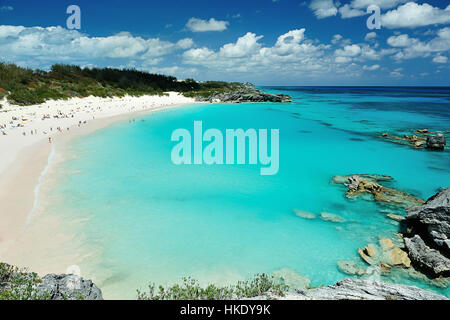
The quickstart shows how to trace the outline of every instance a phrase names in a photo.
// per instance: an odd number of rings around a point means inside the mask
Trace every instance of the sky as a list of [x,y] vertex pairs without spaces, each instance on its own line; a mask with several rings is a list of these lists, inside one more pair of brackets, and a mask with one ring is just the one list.
[[[409,0],[213,0],[41,0],[0,0],[0,61],[15,63],[21,66],[47,70],[55,63],[75,64],[85,67],[103,67],[130,68],[175,76],[180,79],[246,81],[259,85],[321,85],[325,86],[346,85],[450,86],[450,0],[413,1]],[[66,21],[74,14],[66,11],[71,4],[80,7],[80,29],[73,29],[75,20]],[[379,19],[375,17],[378,11],[367,9],[379,8]],[[380,29],[373,28],[379,20]]]

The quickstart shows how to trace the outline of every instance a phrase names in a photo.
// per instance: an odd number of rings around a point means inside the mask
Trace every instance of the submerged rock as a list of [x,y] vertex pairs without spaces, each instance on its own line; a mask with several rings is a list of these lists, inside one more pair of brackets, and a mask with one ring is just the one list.
[[386,217],[388,217],[393,220],[399,222],[401,222],[405,220],[405,217],[398,215],[390,213],[386,215],[388,216]]
[[421,238],[417,234],[412,238],[404,238],[405,245],[409,252],[409,256],[417,268],[434,277],[444,276],[445,277],[450,277],[450,260],[444,256],[437,250],[429,248]]
[[383,238],[385,239],[380,239],[380,242],[379,240],[382,249],[385,250],[391,249],[395,247],[395,246],[392,240],[388,238]]
[[407,192],[386,187],[377,182],[382,181],[392,180],[392,177],[375,175],[360,175],[339,176],[335,176],[332,181],[337,184],[345,184],[348,188],[346,195],[349,198],[356,197],[369,194],[372,195],[375,200],[386,204],[398,206],[406,208],[423,204],[424,201],[406,193]]
[[427,137],[426,144],[427,149],[434,150],[444,150],[446,145],[446,140],[445,136],[441,133],[439,133],[435,135],[430,135]]
[[297,209],[293,209],[294,213],[299,217],[306,219],[315,219],[316,217],[316,215],[312,213],[302,210]]
[[252,300],[280,299],[291,300],[448,300],[446,297],[427,290],[424,290],[416,287],[382,282],[376,282],[347,278],[331,286],[307,290],[298,290],[288,294],[284,297],[280,297],[269,295],[255,298]]
[[322,212],[321,214],[321,218],[326,221],[337,223],[342,223],[346,221],[346,219],[336,214],[334,214],[326,212]]
[[286,285],[291,289],[305,289],[309,287],[311,282],[309,278],[303,276],[290,269],[285,268],[280,270],[279,270],[272,273],[273,278],[277,281],[277,280],[280,281]]
[[358,267],[358,266],[355,262],[349,261],[339,261],[337,262],[338,268],[339,270],[344,273],[351,275],[356,275],[361,276],[367,273],[366,272],[364,269]]

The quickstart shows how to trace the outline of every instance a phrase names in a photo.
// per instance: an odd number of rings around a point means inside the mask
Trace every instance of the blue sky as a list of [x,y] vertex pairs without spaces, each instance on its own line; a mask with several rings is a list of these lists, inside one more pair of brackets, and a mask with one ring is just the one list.
[[[410,1],[406,0],[311,0],[247,0],[243,1],[189,0],[144,1],[140,0],[70,0],[38,1],[0,0],[0,60],[35,68],[48,69],[52,63],[67,63],[88,66],[131,68],[173,75],[183,79],[189,77],[201,80],[249,81],[259,85],[435,85],[450,86],[450,2],[445,0]],[[68,5],[78,5],[81,10],[81,30],[69,30],[66,25]],[[377,5],[381,10],[381,29],[369,30],[366,24],[368,18],[367,9],[368,5]]]

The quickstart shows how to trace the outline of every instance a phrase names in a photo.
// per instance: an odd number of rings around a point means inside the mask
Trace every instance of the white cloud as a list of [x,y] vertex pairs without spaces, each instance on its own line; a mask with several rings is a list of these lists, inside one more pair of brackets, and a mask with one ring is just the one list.
[[363,66],[363,70],[370,71],[374,71],[380,68],[380,65],[376,64],[375,65],[369,66],[365,65]]
[[0,12],[5,12],[12,11],[15,9],[11,6],[3,6],[1,7],[0,8]]
[[352,18],[365,15],[366,13],[367,12],[359,9],[352,8],[349,4],[345,4],[345,5],[339,8],[339,12],[341,16],[343,19]]
[[390,72],[390,76],[396,78],[401,78],[405,75],[402,74],[403,69],[401,68],[396,68],[398,69],[394,69],[394,71]]
[[194,46],[194,41],[190,38],[184,38],[186,39],[182,39],[177,42],[177,46],[181,48],[182,49],[188,49]]
[[312,0],[310,6],[309,6],[313,11],[317,18],[321,19],[324,18],[337,15],[338,10],[333,1],[334,0]]
[[256,34],[248,32],[245,36],[239,38],[237,42],[224,45],[220,50],[220,55],[224,57],[244,57],[249,55],[260,49],[260,45],[257,41],[264,37],[262,36],[256,36]]
[[377,36],[376,32],[370,32],[368,33],[367,33],[364,39],[366,40],[364,41],[369,41],[375,39]]
[[406,34],[402,34],[397,36],[392,36],[387,39],[387,42],[390,46],[395,47],[407,47],[413,44],[413,42],[418,41],[417,39],[411,38]]
[[7,61],[27,61],[29,66],[44,68],[54,63],[88,64],[93,60],[102,61],[109,60],[134,59],[145,65],[161,62],[161,57],[175,51],[189,48],[193,46],[193,40],[188,38],[174,43],[154,38],[145,39],[141,37],[135,37],[126,31],[118,34],[106,37],[92,37],[74,30],[70,30],[60,27],[46,27],[0,26],[0,56]]
[[183,53],[183,56],[187,63],[194,64],[199,64],[198,62],[202,61],[206,61],[215,54],[214,51],[204,47],[204,48],[191,49]]
[[352,61],[352,59],[348,57],[341,56],[337,56],[335,59],[335,62],[338,63],[347,63],[351,61]]
[[382,9],[389,9],[395,7],[400,4],[407,2],[412,0],[353,0],[350,4],[352,8],[362,9],[366,9],[371,5],[376,5],[380,7]]
[[359,45],[353,44],[355,45],[347,45],[342,49],[338,49],[335,51],[335,55],[338,56],[350,57],[354,57],[360,54],[361,53],[361,49]]
[[444,9],[437,8],[425,3],[421,5],[413,2],[409,2],[401,6],[394,10],[389,11],[381,17],[382,26],[388,28],[412,28],[438,24],[443,24],[450,23],[450,4]]
[[223,31],[227,29],[227,28],[230,22],[217,20],[213,18],[211,18],[208,20],[204,20],[193,17],[187,22],[186,26],[190,31],[195,32],[219,31]]
[[220,49],[216,51],[206,48],[190,49],[183,54],[183,59],[184,63],[196,65],[200,65],[219,72],[251,72],[258,74],[272,74],[275,72],[288,74],[297,71],[304,71],[308,70],[309,73],[322,72],[327,65],[323,58],[323,51],[329,48],[329,45],[316,44],[312,41],[305,38],[305,29],[296,29],[279,36],[276,42],[273,46],[269,47],[264,46],[259,42],[262,37],[250,32],[239,38],[236,42],[223,45]]
[[331,42],[334,44],[338,43],[343,37],[343,36],[339,34],[335,34],[332,39]]
[[450,51],[450,27],[446,27],[439,30],[436,37],[428,41],[422,41],[416,38],[411,38],[406,34],[402,34],[388,38],[387,43],[393,47],[402,49],[394,55],[394,58],[398,60],[410,59],[420,57],[427,57],[434,53],[442,53]]
[[444,56],[438,55],[434,57],[432,61],[435,63],[447,63],[448,59],[447,56]]

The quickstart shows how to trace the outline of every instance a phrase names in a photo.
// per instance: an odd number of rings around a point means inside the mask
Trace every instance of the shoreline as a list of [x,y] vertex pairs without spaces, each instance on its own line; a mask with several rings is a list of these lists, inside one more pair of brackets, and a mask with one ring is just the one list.
[[[55,217],[43,214],[42,210],[48,194],[53,169],[57,163],[64,160],[58,152],[60,148],[75,138],[93,133],[114,123],[154,112],[198,103],[193,99],[184,97],[176,93],[170,93],[169,96],[152,96],[113,98],[104,99],[91,97],[80,99],[76,98],[68,101],[49,101],[44,104],[26,107],[12,106],[13,110],[0,113],[0,125],[8,118],[34,114],[34,122],[23,127],[9,129],[7,136],[0,135],[0,149],[7,151],[9,156],[0,160],[0,218],[8,223],[0,224],[0,261],[31,269],[39,274],[55,273],[64,273],[67,267],[73,265],[74,256],[66,253],[60,260],[54,252],[70,253],[65,249],[73,240],[69,233],[61,231],[64,224]],[[64,109],[73,111],[75,106],[80,109],[65,118],[41,119],[36,114],[46,112],[63,114]],[[35,130],[43,132],[44,126],[56,128],[64,125],[64,129],[59,132],[53,129],[51,134],[31,135],[23,136],[23,132]],[[45,251],[55,263],[48,263],[41,255]],[[81,104],[86,104],[85,108],[77,107]],[[52,144],[47,140],[51,136]],[[56,263],[58,259],[65,263]]]

